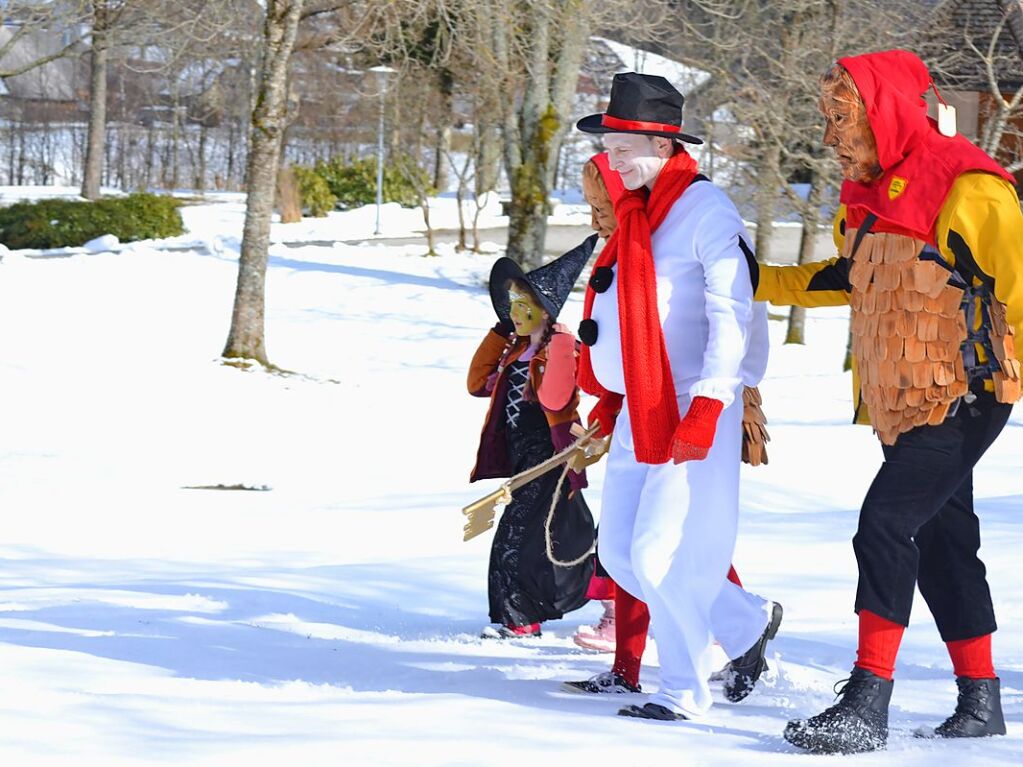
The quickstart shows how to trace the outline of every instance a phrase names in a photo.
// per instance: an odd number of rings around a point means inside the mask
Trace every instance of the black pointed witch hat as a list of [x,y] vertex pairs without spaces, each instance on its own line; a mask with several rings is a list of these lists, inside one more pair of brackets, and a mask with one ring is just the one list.
[[501,320],[509,319],[510,305],[508,293],[509,281],[518,280],[528,285],[540,303],[554,321],[565,303],[573,286],[578,279],[594,249],[599,235],[593,234],[579,245],[556,259],[527,273],[513,260],[507,257],[499,258],[492,267],[489,284],[490,295],[495,311]]

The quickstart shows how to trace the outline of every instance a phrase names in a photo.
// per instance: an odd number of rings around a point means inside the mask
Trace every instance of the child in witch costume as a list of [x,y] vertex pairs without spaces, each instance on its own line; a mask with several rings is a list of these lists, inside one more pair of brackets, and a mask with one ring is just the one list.
[[724,692],[731,700],[745,697],[763,672],[767,642],[777,634],[782,608],[744,590],[727,580],[737,530],[743,371],[767,355],[765,343],[751,343],[756,317],[749,285],[751,253],[740,216],[726,196],[709,182],[698,182],[696,163],[679,142],[703,143],[682,132],[683,96],[664,78],[625,72],[614,77],[607,113],[582,118],[577,128],[602,135],[612,168],[619,173],[626,190],[615,207],[618,226],[599,257],[585,296],[579,384],[600,399],[589,417],[606,435],[614,430],[605,476],[601,518],[601,561],[617,584],[648,605],[661,660],[661,687],[646,705],[624,707],[619,714],[650,719],[675,720],[699,717],[710,708],[711,643],[716,638],[734,662]]
[[[611,671],[600,673],[586,680],[567,682],[563,685],[568,691],[595,694],[641,692],[639,677],[642,657],[645,649],[650,618],[648,609],[643,602],[616,585],[600,564],[598,546],[596,572],[589,590],[590,597],[604,599],[605,612],[596,626],[581,626],[572,640],[581,647],[615,653]],[[582,179],[583,195],[591,207],[591,227],[603,238],[609,238],[617,225],[614,213],[614,204],[625,191],[620,175],[611,169],[607,153],[603,151],[584,163]],[[769,439],[759,391],[755,386],[743,386],[743,439],[742,462],[755,466],[767,463],[766,443]],[[761,355],[744,374],[744,381],[757,382],[763,375],[767,355]],[[766,328],[766,308],[764,304],[756,304],[753,309],[759,316],[753,330],[763,332]],[[742,584],[733,566],[729,571],[727,579],[741,588]],[[723,679],[731,670],[730,665],[713,675],[711,679]]]
[[860,574],[854,607],[858,617],[858,657],[835,705],[812,717],[789,722],[783,736],[794,745],[816,753],[871,751],[885,747],[896,657],[918,586],[951,657],[959,694],[955,710],[946,721],[924,734],[951,739],[1006,733],[990,645],[996,622],[985,567],[979,557],[980,525],[973,507],[973,468],[1004,427],[1021,390],[1020,357],[1013,340],[1023,332],[1023,220],[1012,176],[955,130],[954,117],[941,102],[938,122],[929,118],[923,95],[934,86],[925,64],[911,52],[895,50],[841,58],[821,79],[820,107],[826,121],[823,144],[834,148],[844,177],[834,232],[840,255],[826,261],[793,267],[761,267],[754,274],[757,300],[806,306],[850,304],[856,422],[871,424],[881,441],[884,460],[863,502],[853,546]]
[[[511,476],[537,465],[575,441],[569,430],[578,422],[579,393],[575,383],[577,350],[574,336],[555,320],[594,248],[596,234],[556,260],[525,274],[509,257],[497,260],[490,275],[490,296],[499,321],[480,344],[469,369],[468,388],[471,395],[491,398],[471,481]],[[585,473],[569,472],[550,527],[554,557],[562,562],[581,560],[571,567],[557,566],[548,559],[545,528],[560,473],[555,469],[518,489],[500,517],[491,550],[488,579],[490,620],[498,625],[484,629],[483,638],[508,638],[540,635],[540,624],[583,606],[593,562],[585,555],[594,543],[594,522],[580,491],[586,486]]]

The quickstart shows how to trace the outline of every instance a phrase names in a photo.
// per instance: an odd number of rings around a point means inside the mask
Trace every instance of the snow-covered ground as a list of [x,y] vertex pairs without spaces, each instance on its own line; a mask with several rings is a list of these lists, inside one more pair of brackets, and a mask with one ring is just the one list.
[[[351,245],[288,247],[283,242],[369,237],[373,209],[274,229],[267,289],[267,344],[272,360],[296,376],[244,372],[217,364],[230,318],[242,221],[238,198],[185,209],[190,233],[177,241],[131,244],[112,252],[43,259],[5,252],[0,267],[0,759],[3,765],[91,764],[300,765],[672,765],[825,764],[832,759],[796,754],[779,736],[786,720],[823,709],[853,660],[855,564],[850,543],[858,506],[881,455],[870,431],[850,425],[849,379],[840,371],[847,326],[843,310],[811,311],[807,347],[782,347],[783,322],[771,323],[775,349],[763,391],[771,429],[770,466],[744,470],[742,527],[735,562],[747,586],[785,604],[786,613],[765,684],[744,703],[718,705],[699,723],[651,723],[614,716],[622,701],[566,695],[558,683],[606,670],[610,658],[577,649],[569,639],[576,626],[599,616],[598,604],[546,626],[543,639],[496,644],[475,638],[486,619],[485,574],[490,536],[462,543],[460,508],[497,484],[467,484],[486,403],[464,393],[465,366],[493,315],[483,285],[494,255],[422,258],[422,246]],[[1023,587],[1017,579],[1023,497],[1023,430],[1017,414],[975,475],[990,578],[1001,625],[994,642],[1010,736],[981,742],[916,741],[911,730],[949,715],[956,695],[949,662],[921,599],[904,643],[894,691],[890,750],[854,759],[862,765],[1019,764],[1023,759]],[[597,466],[586,498],[598,513],[603,469]],[[581,296],[573,296],[562,317],[572,327],[581,317]],[[656,654],[651,647],[641,681],[656,688]],[[393,209],[384,221],[390,235],[410,228]],[[187,489],[216,484],[270,488],[250,491]]]

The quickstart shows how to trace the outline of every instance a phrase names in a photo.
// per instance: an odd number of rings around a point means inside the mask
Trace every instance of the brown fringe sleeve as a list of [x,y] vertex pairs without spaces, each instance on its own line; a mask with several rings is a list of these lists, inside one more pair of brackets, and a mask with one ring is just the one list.
[[762,403],[762,397],[757,387],[744,387],[742,392],[743,410],[742,427],[743,431],[742,452],[742,461],[753,466],[768,465],[768,458],[765,444],[770,440],[766,427],[767,420],[761,407]]

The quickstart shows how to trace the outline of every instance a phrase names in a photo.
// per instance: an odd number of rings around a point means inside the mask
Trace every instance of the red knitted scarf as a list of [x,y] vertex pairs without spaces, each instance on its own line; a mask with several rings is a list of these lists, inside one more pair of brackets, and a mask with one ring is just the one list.
[[[669,460],[672,437],[680,421],[675,390],[657,305],[656,277],[650,236],[663,221],[669,211],[697,174],[697,164],[689,154],[680,149],[666,162],[648,196],[645,188],[624,192],[615,205],[617,228],[606,244],[593,269],[618,264],[617,277],[618,301],[625,386],[637,460],[642,463],[661,464]],[[588,347],[584,345],[581,352],[578,380],[584,391],[602,397],[614,397],[598,383],[593,371]],[[595,292],[587,285],[584,301],[584,318],[590,319]]]

